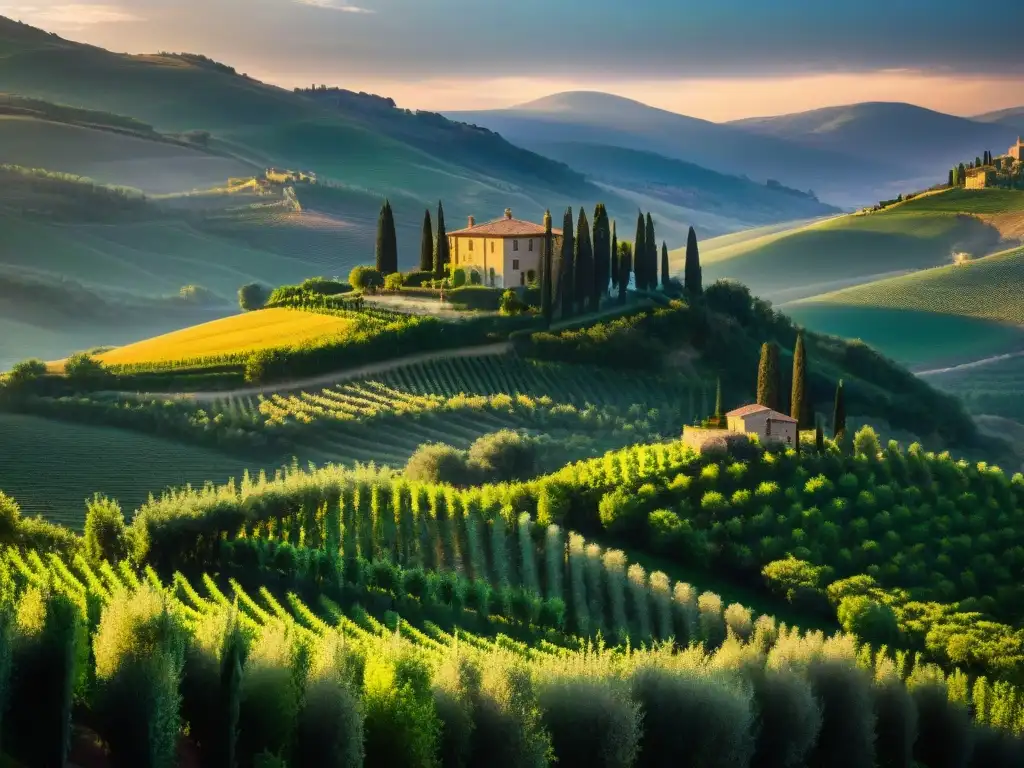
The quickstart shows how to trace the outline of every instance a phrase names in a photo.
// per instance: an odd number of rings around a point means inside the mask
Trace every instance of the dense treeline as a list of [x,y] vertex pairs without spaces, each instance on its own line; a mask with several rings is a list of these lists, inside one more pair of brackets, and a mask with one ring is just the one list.
[[156,207],[151,205],[141,193],[135,190],[98,184],[86,178],[39,169],[31,169],[13,165],[0,165],[0,208],[13,209],[24,215],[59,221],[75,221],[106,222],[147,219],[163,215]]

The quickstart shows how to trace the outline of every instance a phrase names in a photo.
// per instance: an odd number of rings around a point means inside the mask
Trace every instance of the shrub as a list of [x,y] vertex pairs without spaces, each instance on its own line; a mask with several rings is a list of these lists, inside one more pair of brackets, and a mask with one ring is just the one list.
[[19,531],[22,521],[20,507],[13,498],[0,491],[0,543],[7,544],[15,544],[19,538]]
[[94,641],[100,733],[110,745],[112,764],[118,768],[170,768],[176,764],[176,746],[180,725],[178,689],[182,663],[183,646],[181,630],[160,595],[146,585],[132,593],[116,593],[104,611]]
[[467,281],[466,269],[459,267],[452,270],[452,287],[456,289],[465,286]]
[[785,768],[807,764],[806,758],[816,741],[821,725],[821,711],[808,682],[801,676],[789,670],[779,670],[762,667],[751,671],[752,688],[759,721],[752,765],[768,768]]
[[314,277],[304,280],[298,287],[304,291],[324,295],[335,295],[348,292],[352,290],[352,284],[335,279],[323,277]]
[[681,519],[677,513],[667,509],[658,509],[648,514],[648,529],[652,547],[658,552],[665,555],[672,555],[678,552],[685,535],[685,530],[689,528],[689,523]]
[[914,744],[914,758],[921,764],[934,768],[960,768],[967,765],[972,746],[972,729],[968,711],[958,703],[949,700],[946,683],[941,679],[940,673],[915,671],[908,682],[918,715],[918,737]]
[[36,359],[28,359],[15,364],[8,375],[8,386],[15,389],[23,389],[27,388],[37,379],[46,374],[47,370],[47,366],[43,361]]
[[106,561],[116,564],[127,556],[128,551],[127,532],[124,516],[118,503],[97,493],[87,504],[87,510],[84,528],[84,547],[86,556],[95,562]]
[[80,634],[80,616],[78,608],[66,596],[30,586],[18,604],[15,634],[11,657],[11,673],[8,709],[3,720],[4,732],[4,751],[15,756],[27,765],[60,767],[65,765],[70,745],[72,701],[76,672],[75,668]]
[[666,669],[646,664],[635,671],[630,680],[632,698],[640,704],[642,715],[642,734],[639,754],[635,764],[640,768],[678,764],[681,755],[686,755],[687,764],[719,768],[739,768],[749,765],[753,749],[754,715],[749,691],[731,685],[711,674],[679,669]]
[[183,302],[194,305],[207,306],[214,305],[219,303],[219,299],[215,293],[204,286],[191,284],[180,287],[178,297]]
[[482,285],[482,278],[480,272],[476,270],[471,270],[469,274],[469,284],[475,286]]
[[383,286],[383,277],[377,269],[367,266],[358,266],[352,269],[348,277],[348,282],[355,290],[371,290]]
[[423,483],[449,483],[455,485],[462,485],[470,481],[466,453],[446,444],[436,443],[428,443],[420,446],[409,459],[404,470],[406,477],[413,481]]
[[877,434],[872,427],[866,425],[856,432],[854,439],[854,453],[859,456],[864,456],[873,459],[875,459],[881,451],[880,441]]
[[631,492],[623,487],[617,487],[612,491],[603,495],[599,503],[598,511],[600,520],[605,529],[614,534],[632,537],[639,535],[643,530],[645,503],[635,492]]
[[397,292],[401,290],[403,286],[403,275],[398,272],[394,272],[387,275],[384,280],[384,289],[391,292]]
[[84,388],[96,386],[106,376],[106,370],[101,362],[84,351],[69,356],[65,362],[64,371],[66,376],[73,385]]
[[537,447],[535,439],[510,430],[503,430],[479,437],[471,446],[468,453],[469,464],[477,471],[485,475],[489,481],[508,482],[527,480],[535,474],[537,461]]
[[299,705],[299,693],[293,670],[294,638],[281,622],[272,622],[263,626],[244,669],[240,691],[239,722],[239,754],[242,765],[250,764],[255,756],[265,751],[280,756],[286,752],[295,727]]
[[554,751],[560,765],[621,767],[626,768],[633,765],[637,755],[641,729],[639,705],[631,701],[627,693],[617,681],[590,677],[577,678],[555,678],[540,685],[538,697],[543,725],[550,735]]
[[878,661],[872,693],[876,718],[876,754],[879,765],[888,768],[910,768],[913,764],[913,746],[917,736],[917,711],[913,699],[898,674],[895,664],[890,660],[883,658]]
[[206,615],[197,625],[193,640],[186,652],[182,678],[182,714],[189,724],[190,732],[200,749],[204,766],[236,766],[237,737],[242,669],[246,642],[238,623],[237,611],[235,607]]
[[844,631],[854,635],[864,641],[877,645],[891,645],[899,642],[899,630],[896,615],[891,607],[879,603],[863,595],[845,596],[839,604],[836,615]]
[[407,287],[421,287],[424,283],[428,283],[436,277],[432,271],[411,271],[404,274],[404,285]]
[[550,738],[543,726],[530,671],[520,660],[505,656],[491,659],[491,663],[484,669],[481,693],[475,702],[473,713],[474,725],[469,766],[485,765],[497,768],[541,767],[549,764],[552,756]]
[[520,299],[514,290],[508,289],[502,293],[499,306],[500,312],[504,315],[514,315],[519,314],[528,308]]
[[388,768],[399,765],[420,768],[434,765],[441,725],[436,712],[429,682],[429,673],[422,660],[390,650],[371,654],[367,659],[364,674],[364,723],[365,765],[369,768]]
[[363,764],[363,721],[358,701],[352,690],[349,672],[352,665],[348,660],[339,635],[330,632],[320,642],[313,657],[306,685],[290,766],[294,768],[357,768]]

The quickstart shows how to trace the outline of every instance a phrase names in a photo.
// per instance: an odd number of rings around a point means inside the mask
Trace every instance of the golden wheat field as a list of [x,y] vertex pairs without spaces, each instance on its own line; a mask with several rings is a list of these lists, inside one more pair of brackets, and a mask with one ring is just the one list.
[[351,319],[283,308],[271,308],[237,315],[197,325],[114,349],[99,356],[105,364],[126,364],[175,361],[185,359],[213,357],[302,343],[319,337],[342,334],[351,328],[354,323]]

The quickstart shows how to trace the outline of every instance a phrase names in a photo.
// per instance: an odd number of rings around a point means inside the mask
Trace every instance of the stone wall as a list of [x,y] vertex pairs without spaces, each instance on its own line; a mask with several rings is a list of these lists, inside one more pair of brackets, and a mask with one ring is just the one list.
[[710,451],[726,451],[735,444],[744,444],[750,441],[746,434],[736,432],[726,429],[713,429],[685,426],[683,434],[683,443],[699,453],[704,453]]

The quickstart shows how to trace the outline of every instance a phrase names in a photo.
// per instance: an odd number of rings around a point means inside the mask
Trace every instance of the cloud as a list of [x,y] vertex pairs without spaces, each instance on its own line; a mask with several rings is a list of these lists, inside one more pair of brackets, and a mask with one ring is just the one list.
[[354,5],[341,3],[336,0],[293,0],[298,4],[310,6],[318,8],[350,13],[361,14],[371,14],[376,12],[374,10]]
[[79,29],[96,25],[141,21],[140,17],[116,5],[76,3],[51,5],[10,5],[0,2],[0,14],[28,23],[46,28]]

